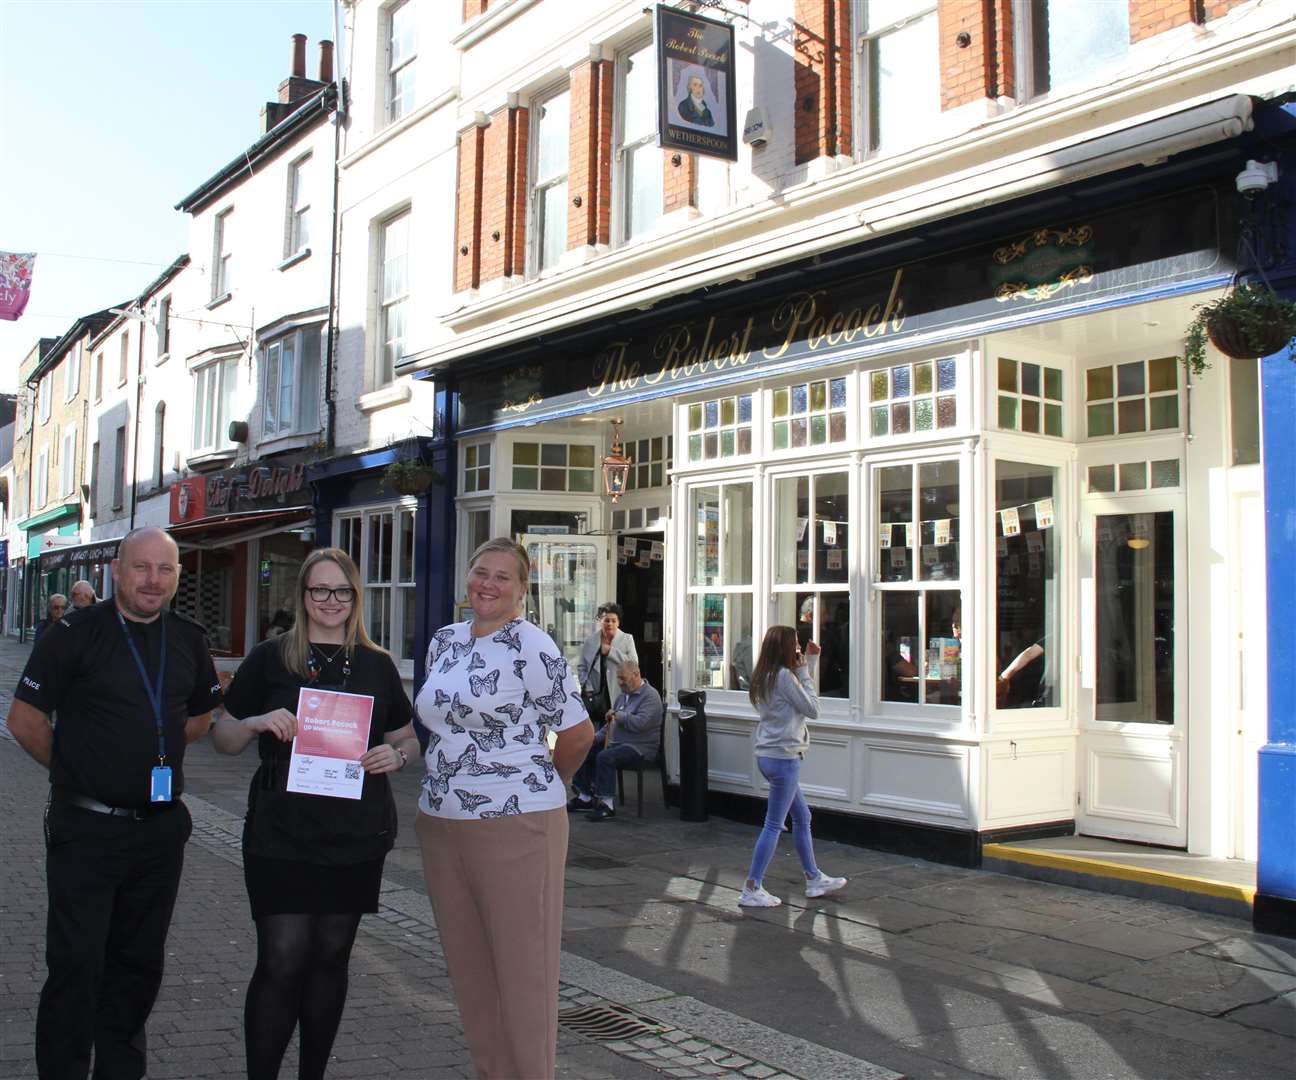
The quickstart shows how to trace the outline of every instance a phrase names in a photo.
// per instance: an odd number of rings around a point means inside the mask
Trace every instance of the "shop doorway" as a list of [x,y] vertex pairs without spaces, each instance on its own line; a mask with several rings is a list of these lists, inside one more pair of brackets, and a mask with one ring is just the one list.
[[1084,834],[1185,848],[1186,844],[1187,799],[1186,606],[1184,594],[1186,555],[1182,512],[1167,499],[1093,500],[1086,506],[1081,596],[1085,621],[1080,742],[1080,804],[1077,814],[1077,829]]
[[616,599],[624,611],[622,629],[633,635],[644,679],[660,692],[664,692],[664,652],[663,648],[665,559],[661,534],[623,535],[616,538],[618,557],[616,571]]

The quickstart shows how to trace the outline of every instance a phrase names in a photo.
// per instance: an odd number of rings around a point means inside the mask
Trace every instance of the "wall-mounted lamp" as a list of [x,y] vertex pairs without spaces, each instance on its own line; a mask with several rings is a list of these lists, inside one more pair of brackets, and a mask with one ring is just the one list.
[[625,454],[620,438],[619,429],[622,422],[619,418],[611,421],[614,431],[612,445],[609,453],[603,458],[602,465],[605,492],[615,504],[624,492],[631,461]]

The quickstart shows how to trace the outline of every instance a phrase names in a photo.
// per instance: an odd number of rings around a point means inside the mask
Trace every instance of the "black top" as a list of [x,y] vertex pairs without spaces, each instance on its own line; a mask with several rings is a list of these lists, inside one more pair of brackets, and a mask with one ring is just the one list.
[[[14,697],[49,715],[57,710],[50,781],[57,787],[115,806],[139,808],[149,805],[151,768],[159,763],[156,724],[145,685],[121,627],[114,600],[109,599],[68,613],[48,626],[29,658]],[[163,700],[167,763],[173,770],[172,785],[174,798],[182,793],[186,718],[207,713],[220,703],[221,692],[202,627],[180,614],[169,612],[149,624],[125,620],[154,686],[156,682],[163,628],[167,635],[167,657]]]
[[[396,811],[387,776],[365,774],[360,801],[286,791],[291,745],[263,732],[257,739],[261,762],[250,788],[244,849],[257,856],[332,865],[347,865],[379,858],[392,848],[396,833]],[[244,660],[226,691],[225,708],[239,720],[283,707],[296,715],[300,690],[305,685],[374,697],[368,747],[378,746],[386,733],[405,727],[413,719],[411,706],[392,658],[388,654],[357,646],[350,652],[350,676],[343,675],[345,656],[334,644],[318,646],[315,655],[319,670],[314,680],[304,679],[289,671],[281,660],[281,637],[259,643]]]

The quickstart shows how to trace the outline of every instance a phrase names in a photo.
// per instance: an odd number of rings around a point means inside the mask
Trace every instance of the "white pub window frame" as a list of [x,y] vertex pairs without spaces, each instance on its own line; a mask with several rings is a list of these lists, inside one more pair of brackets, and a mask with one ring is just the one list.
[[81,367],[82,363],[83,345],[79,340],[73,349],[68,355],[65,370],[65,402],[70,402],[75,398],[79,390]]
[[364,624],[375,643],[391,652],[405,673],[411,672],[417,643],[414,630],[416,614],[415,546],[416,500],[409,500],[354,509],[334,514],[335,545],[351,555],[360,571],[363,588]]
[[284,258],[289,258],[306,250],[309,243],[309,213],[311,208],[309,176],[308,170],[313,156],[308,153],[289,165],[288,174]]
[[64,430],[61,448],[60,475],[60,495],[64,497],[72,495],[76,490],[77,477],[76,472],[76,461],[77,431],[75,426],[70,425]]
[[386,76],[385,80],[386,122],[393,123],[413,110],[416,84],[415,63],[417,56],[416,5],[405,0],[388,8],[386,15]]
[[322,336],[320,325],[310,325],[277,337],[263,346],[261,368],[263,373],[262,392],[262,439],[268,440],[285,436],[317,432],[320,426],[320,361],[322,349]]
[[39,420],[43,425],[49,421],[51,414],[51,377],[48,371],[40,380],[37,387],[38,408]]
[[222,451],[232,446],[228,438],[228,426],[237,379],[238,355],[221,358],[194,369],[193,421],[191,452],[197,454]]
[[654,44],[650,39],[636,43],[619,54],[616,60],[616,106],[614,155],[615,229],[620,243],[629,243],[651,233],[663,214],[662,156],[657,146],[656,111],[657,82]]
[[[1016,95],[1019,100],[1028,101],[1064,93],[1078,86],[1093,83],[1101,72],[1123,62],[1128,54],[1130,42],[1129,5],[1124,3],[1094,4],[1076,4],[1066,0],[1012,0],[1015,63]],[[1052,70],[1053,58],[1061,62],[1057,71]]]
[[211,300],[218,300],[230,294],[232,283],[231,253],[229,249],[229,220],[233,212],[233,207],[224,210],[215,215],[213,226],[213,246],[211,284]]
[[411,213],[408,209],[380,222],[378,263],[379,273],[377,354],[375,360],[375,387],[386,386],[395,379],[395,369],[404,353],[408,324],[410,281],[409,250]]
[[940,76],[937,4],[932,0],[855,0],[856,54],[859,59],[856,94],[859,120],[856,149],[861,156],[906,149],[929,139],[940,116]]
[[565,84],[551,89],[534,101],[531,108],[533,153],[531,202],[532,272],[538,274],[557,265],[567,246],[571,95],[569,86]]
[[36,470],[34,488],[34,497],[32,509],[36,510],[44,506],[48,498],[48,486],[49,454],[48,447],[42,447],[38,452],[36,458]]

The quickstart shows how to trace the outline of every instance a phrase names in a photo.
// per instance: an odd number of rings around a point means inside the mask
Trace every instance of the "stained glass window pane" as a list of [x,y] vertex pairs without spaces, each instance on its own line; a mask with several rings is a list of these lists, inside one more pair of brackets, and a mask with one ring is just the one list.
[[1147,472],[1146,463],[1142,461],[1123,463],[1119,464],[1119,485],[1121,491],[1142,490],[1147,487]]
[[1093,492],[1113,492],[1115,488],[1115,467],[1111,465],[1103,465],[1101,466],[1091,466],[1088,471],[1088,491]]
[[1118,416],[1119,430],[1121,434],[1136,432],[1145,430],[1145,405],[1143,397],[1132,401],[1122,401],[1118,403]]
[[1177,390],[1178,362],[1177,357],[1162,357],[1148,361],[1148,388],[1150,392]]
[[951,395],[936,398],[937,418],[937,426],[942,429],[956,426],[957,416],[956,398]]
[[1086,400],[1091,401],[1109,398],[1113,397],[1113,373],[1109,366],[1090,369],[1086,372]]
[[1179,422],[1178,415],[1178,400],[1177,395],[1171,394],[1149,399],[1149,425],[1151,430],[1170,429],[1177,427]]
[[1140,360],[1135,362],[1120,364],[1117,368],[1117,376],[1118,396],[1127,396],[1145,393],[1144,366]]
[[1087,429],[1089,437],[1097,437],[1110,435],[1114,433],[1114,409],[1110,403],[1095,405],[1089,405],[1087,411]]
[[1180,484],[1180,464],[1178,459],[1151,461],[1151,486],[1155,488],[1176,487]]
[[1001,357],[998,361],[998,389],[1013,392],[1018,391],[1017,376],[1017,364],[1015,360]]
[[957,365],[955,358],[944,358],[937,361],[937,391],[947,391],[955,389]]

